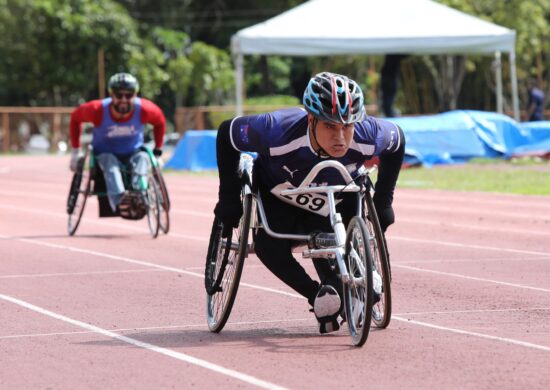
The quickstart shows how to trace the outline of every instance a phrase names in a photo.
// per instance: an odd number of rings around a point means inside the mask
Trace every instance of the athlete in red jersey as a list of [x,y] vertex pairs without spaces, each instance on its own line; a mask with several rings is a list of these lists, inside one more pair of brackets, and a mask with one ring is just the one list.
[[74,172],[78,161],[83,155],[80,146],[81,125],[86,122],[94,124],[92,145],[94,154],[98,163],[104,174],[110,206],[114,212],[120,212],[121,216],[133,219],[133,208],[128,205],[136,205],[135,194],[131,192],[127,192],[122,177],[121,168],[130,168],[132,176],[132,186],[134,190],[143,190],[140,186],[141,180],[148,172],[150,163],[148,155],[140,149],[144,142],[144,125],[149,123],[153,126],[155,145],[153,152],[158,158],[162,153],[162,147],[166,124],[164,115],[159,107],[151,101],[136,96],[139,90],[139,83],[135,77],[127,73],[119,73],[112,76],[108,84],[110,97],[102,100],[93,100],[78,107],[71,115],[70,134],[72,150],[70,167]]

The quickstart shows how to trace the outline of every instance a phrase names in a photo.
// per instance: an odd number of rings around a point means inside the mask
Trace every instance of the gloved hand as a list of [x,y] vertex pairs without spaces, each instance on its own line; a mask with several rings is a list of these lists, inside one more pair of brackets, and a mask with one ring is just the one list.
[[232,228],[238,227],[239,223],[241,217],[243,212],[242,203],[240,200],[228,200],[220,199],[216,205],[214,211],[214,213],[218,219],[222,221],[224,228],[222,234],[224,238],[228,236]]
[[163,152],[162,149],[158,148],[154,148],[153,151],[153,155],[157,157],[160,157],[161,156]]
[[71,152],[70,169],[72,172],[76,172],[79,160],[84,157],[84,154],[80,148],[73,148]]
[[391,197],[383,196],[379,196],[375,193],[373,197],[373,201],[375,206],[376,211],[382,231],[385,232],[390,225],[394,223],[395,219],[394,211],[393,210]]

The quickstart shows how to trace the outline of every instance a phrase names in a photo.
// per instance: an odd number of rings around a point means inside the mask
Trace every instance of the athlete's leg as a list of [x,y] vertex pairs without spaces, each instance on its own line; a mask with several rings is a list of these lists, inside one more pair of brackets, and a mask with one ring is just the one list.
[[138,151],[132,155],[129,161],[131,169],[131,183],[134,190],[144,190],[146,187],[147,174],[150,168],[150,162],[149,155],[144,151]]
[[[312,306],[319,287],[319,283],[310,277],[296,259],[292,256],[291,246],[294,241],[273,238],[266,233],[264,229],[259,229],[255,237],[255,250],[257,255],[264,265],[277,277],[297,292],[308,299],[308,301]],[[266,213],[267,221],[271,229],[280,233],[296,233],[298,222],[305,212],[293,206],[284,203],[276,198],[264,188],[261,194],[264,207]]]
[[113,211],[116,211],[116,209],[121,197],[125,190],[121,172],[121,163],[115,155],[110,153],[101,153],[96,156],[96,159],[104,175],[109,203]]

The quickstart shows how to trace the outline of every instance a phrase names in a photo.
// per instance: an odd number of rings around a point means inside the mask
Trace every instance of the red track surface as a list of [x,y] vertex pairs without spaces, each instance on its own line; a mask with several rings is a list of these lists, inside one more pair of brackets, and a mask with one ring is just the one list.
[[65,204],[70,178],[67,157],[0,157],[0,389],[57,388],[135,389],[170,388],[317,388],[405,389],[413,388],[478,389],[548,389],[550,385],[550,198],[398,189],[396,196],[397,223],[391,227],[388,236],[392,262],[394,315],[388,330],[372,330],[364,348],[352,347],[346,328],[332,335],[320,336],[306,302],[270,274],[253,255],[246,260],[242,283],[229,323],[220,334],[211,334],[206,327],[203,266],[217,189],[216,177],[174,174],[165,176],[172,198],[171,233],[151,240],[146,222],[97,218],[97,200],[91,197],[76,236],[67,237]]

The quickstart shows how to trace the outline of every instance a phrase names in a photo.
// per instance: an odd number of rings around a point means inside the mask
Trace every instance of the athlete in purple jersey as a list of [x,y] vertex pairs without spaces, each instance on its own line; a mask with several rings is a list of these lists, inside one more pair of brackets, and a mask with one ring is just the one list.
[[[391,122],[366,116],[363,94],[357,83],[343,75],[324,72],[312,77],[304,93],[303,100],[305,108],[286,109],[260,115],[238,117],[222,123],[217,135],[217,157],[220,181],[219,200],[214,211],[226,228],[236,227],[242,213],[237,169],[240,152],[247,151],[259,153],[253,168],[254,184],[259,190],[270,227],[276,232],[305,234],[315,231],[331,231],[326,198],[316,193],[307,203],[281,194],[282,189],[298,186],[314,165],[324,159],[334,159],[342,163],[354,178],[358,168],[367,160],[377,155],[380,159],[379,173],[375,188],[374,201],[383,231],[395,221],[392,205],[394,190],[404,156],[405,140],[402,130]],[[277,277],[306,298],[313,307],[323,334],[340,328],[336,318],[341,310],[341,284],[326,260],[315,259],[314,264],[322,283],[313,280],[291,254],[292,241],[274,238],[260,229],[254,237],[256,255]],[[346,225],[356,212],[355,194],[343,193],[337,206]],[[324,170],[316,177],[315,184],[343,184],[341,176],[336,171]]]

